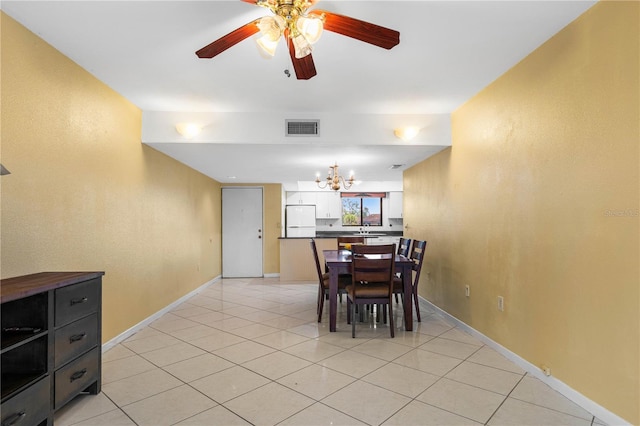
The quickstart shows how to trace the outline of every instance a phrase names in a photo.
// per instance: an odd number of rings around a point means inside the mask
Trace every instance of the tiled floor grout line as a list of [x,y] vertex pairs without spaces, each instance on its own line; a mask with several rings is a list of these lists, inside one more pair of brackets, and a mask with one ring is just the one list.
[[[277,381],[289,375],[297,372],[309,367],[309,366],[304,367],[300,369],[290,372],[283,376],[277,379],[272,379],[268,377],[262,375],[258,372],[251,370],[243,365],[251,361],[265,357],[272,354],[272,353],[268,354],[249,360],[242,364],[234,364],[237,366],[244,368],[270,380],[270,382],[263,385],[255,389],[266,386],[270,383],[275,383],[285,387],[301,395],[314,400],[313,405],[319,403],[325,405],[327,404],[322,403],[323,400],[336,393],[348,386],[359,381],[363,381],[363,378],[377,370],[377,369],[373,371],[368,373],[365,376],[361,377],[349,376],[355,379],[355,381],[345,385],[340,388],[335,390],[331,393],[318,400],[310,397],[300,392],[295,389],[280,383]],[[334,370],[329,367],[324,366],[318,363],[330,357],[324,358],[321,360],[313,362],[301,357],[297,357],[298,356],[286,352],[282,349],[276,349],[276,352],[279,352],[294,356],[302,360],[312,362],[312,365],[317,365],[323,368],[326,368],[333,371],[343,374],[346,374],[337,370]],[[330,356],[334,356],[347,351],[352,350],[358,346],[359,346],[364,344],[374,339],[367,339],[367,340],[357,345],[350,348],[346,348],[335,345],[331,345],[341,349],[341,351]],[[224,407],[232,412],[234,411],[228,409],[224,404],[230,401],[243,395],[237,395],[237,396],[223,403],[220,403],[214,400],[215,402]],[[382,368],[387,365],[392,363],[394,360],[389,360],[378,358],[386,362],[385,365],[378,368]],[[306,407],[288,417],[289,418],[303,411],[309,407]],[[337,411],[340,411],[341,413],[353,418],[352,416],[337,409],[332,407],[329,407]],[[318,340],[318,338],[311,338],[307,341]],[[413,399],[403,406],[398,411],[415,399],[414,397]],[[286,349],[297,345],[292,345],[285,348]],[[403,355],[401,355],[393,359],[395,360]],[[393,391],[382,388],[380,388],[388,391],[393,392]],[[240,414],[233,412],[240,417],[242,416],[238,415]],[[398,394],[405,397],[407,395]],[[226,359],[230,362],[234,362],[233,361]],[[280,421],[280,423],[286,420],[287,419]],[[418,348],[412,348],[413,350]],[[364,383],[372,384],[368,382]],[[246,393],[251,392],[250,390]],[[233,330],[228,331],[232,332]],[[373,384],[371,385],[378,386]],[[357,419],[355,420],[362,421]],[[301,344],[306,342],[302,342]],[[248,339],[251,340],[253,339]],[[331,343],[326,343],[329,344]],[[409,368],[411,367],[406,367]],[[216,373],[211,373],[214,374]]]
[[494,411],[489,418],[484,424],[487,425],[508,399],[511,394],[516,388],[524,379],[526,375],[526,374],[527,373],[523,374],[519,381],[514,385],[510,392],[506,395],[504,399]]
[[[476,422],[477,421],[461,414],[453,412],[444,408],[440,407],[418,400],[418,397],[434,386],[439,382],[446,378],[445,376],[455,369],[483,347],[485,346],[483,345],[480,347],[466,358],[460,361],[460,363],[453,367],[445,373],[443,375],[439,376],[437,380],[417,395],[413,397],[411,402],[416,401],[421,403],[426,404],[438,409],[443,410],[455,415],[463,417],[472,421]],[[479,388],[478,387],[461,382],[458,382],[466,385],[475,387],[484,391],[488,391],[487,389]],[[414,349],[424,350],[418,347]],[[390,416],[386,421],[390,419],[390,418],[394,416]],[[447,380],[455,380],[447,378]],[[438,338],[437,336],[433,339]]]
[[[176,308],[168,313],[166,323],[149,324],[148,328],[161,335],[176,340],[166,345],[162,345],[155,349],[137,352],[127,347],[126,343],[130,343],[147,339],[153,339],[154,335],[140,339],[128,340],[121,342],[123,347],[132,352],[130,355],[107,362],[136,356],[153,365],[154,369],[158,369],[176,379],[180,384],[162,391],[165,392],[186,385],[219,406],[245,421],[251,424],[250,420],[229,408],[226,404],[251,392],[269,385],[276,384],[307,398],[314,402],[279,421],[275,424],[283,423],[317,404],[327,407],[360,422],[366,422],[324,402],[328,398],[343,390],[347,387],[357,383],[367,384],[409,399],[406,403],[396,409],[384,419],[376,419],[376,424],[381,424],[388,421],[401,412],[409,405],[416,402],[468,419],[475,422],[475,420],[457,412],[419,400],[419,397],[444,379],[498,395],[503,398],[484,424],[488,424],[496,415],[527,375],[523,373],[506,396],[494,391],[454,379],[445,377],[464,363],[468,363],[513,374],[520,374],[491,364],[491,357],[486,364],[482,362],[486,357],[475,361],[470,359],[486,347],[484,344],[476,345],[464,341],[463,335],[456,339],[456,333],[446,337],[445,334],[458,329],[421,306],[421,310],[423,314],[423,322],[418,323],[414,316],[414,333],[418,333],[423,336],[420,341],[410,340],[403,343],[397,343],[390,339],[384,339],[383,331],[388,332],[388,324],[372,328],[366,324],[361,331],[365,333],[372,333],[372,337],[365,337],[357,344],[344,346],[321,340],[326,336],[332,336],[327,332],[328,316],[325,310],[323,317],[323,324],[315,335],[309,332],[319,325],[308,320],[315,305],[296,301],[315,297],[317,293],[309,291],[297,291],[293,294],[288,294],[289,289],[284,290],[276,285],[268,285],[268,291],[262,292],[269,297],[242,296],[242,292],[246,290],[254,294],[258,291],[251,288],[251,284],[243,283],[243,285],[230,291],[205,294],[199,294],[183,303],[190,305],[182,309]],[[397,365],[411,370],[427,372],[423,370],[399,363],[398,360],[414,351],[422,351],[457,360],[457,364],[443,373],[427,373],[438,377],[435,381],[412,397],[367,380],[365,378],[390,365]],[[222,372],[235,367],[242,368],[267,380],[266,383],[234,396],[223,403],[217,401],[191,384],[196,381]],[[290,375],[295,374],[312,366],[316,366],[347,376],[354,381],[332,390],[329,394],[322,395],[319,399],[278,381]],[[231,365],[188,382],[165,369],[173,365],[196,358],[205,354],[211,355],[230,363]],[[385,363],[358,377],[332,368],[323,364],[326,360],[349,351],[360,354],[366,354]],[[273,379],[262,374],[259,367],[252,371],[246,364],[275,354],[289,355],[310,364]],[[182,332],[188,333],[189,329],[200,326],[207,327],[216,333],[225,333],[243,339],[242,341],[210,350],[203,348],[192,343],[193,339],[186,337]],[[178,344],[184,344],[192,346],[204,352],[161,366],[145,357],[147,353],[168,348]],[[227,358],[214,352],[246,342],[250,342],[268,347],[272,352],[239,363],[233,360],[234,356]],[[311,355],[312,359],[305,358],[303,353],[287,352],[288,349],[314,341],[332,346],[339,351],[317,359]],[[400,346],[407,350],[399,355],[389,352],[392,356],[369,354],[365,349],[361,351],[355,350],[361,346],[377,340]],[[218,324],[221,328],[216,327],[206,322],[200,322],[190,318],[202,315],[208,315],[212,313],[219,313],[233,319],[244,319],[251,323],[234,328],[235,323],[231,323],[232,328],[226,328],[223,322]],[[291,333],[306,339],[298,343],[273,346],[256,341],[283,332]],[[243,336],[239,330],[247,327],[251,327],[257,325],[267,325],[275,330],[266,334],[249,337]],[[442,351],[434,351],[430,348],[424,346],[437,339],[439,343],[444,341],[456,344],[474,346],[474,350],[464,357],[458,357],[466,352],[465,347],[445,344]],[[298,326],[283,328],[262,323],[277,318],[306,321]],[[512,397],[521,402],[582,420],[589,421],[584,418],[525,400]],[[158,395],[154,393],[141,399],[122,406],[117,405],[109,396],[105,395],[128,419],[137,424],[133,419],[123,408],[133,404]],[[200,314],[182,317],[178,312],[182,310],[200,308],[207,311]],[[179,326],[183,324],[170,324],[174,321],[188,321],[194,324],[172,330],[172,326]],[[198,297],[205,297],[212,300],[208,303],[210,307],[200,303],[192,303]],[[205,409],[176,422],[178,423],[199,415],[210,409]],[[149,370],[109,382],[112,383],[151,371]],[[261,313],[278,315],[265,320],[258,319],[263,317]],[[430,316],[434,322],[435,329],[431,329],[431,325],[424,325],[421,329],[421,324],[429,323]],[[339,312],[338,322],[345,320],[346,312]],[[244,313],[248,316],[255,314],[254,319],[242,318]],[[247,329],[244,335],[250,335],[255,330]],[[591,416],[591,425],[595,424],[595,417]],[[229,314],[223,311],[232,312],[237,307],[237,312]],[[404,327],[399,327],[396,331],[404,331]],[[455,356],[448,355],[447,352],[459,354]],[[342,330],[350,335],[350,330]],[[291,305],[291,310],[287,309],[287,305]],[[358,328],[355,334],[358,338]],[[164,316],[155,320],[160,321]],[[283,302],[290,299],[290,303]],[[299,310],[293,306],[300,306]],[[274,303],[272,307],[268,302]]]

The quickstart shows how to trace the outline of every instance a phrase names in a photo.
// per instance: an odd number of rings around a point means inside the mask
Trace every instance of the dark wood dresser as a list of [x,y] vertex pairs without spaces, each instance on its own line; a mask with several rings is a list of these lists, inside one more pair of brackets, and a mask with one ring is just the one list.
[[54,412],[82,392],[99,393],[101,388],[101,301],[103,272],[44,272],[0,280],[1,350],[1,402],[0,413],[2,426],[52,425]]

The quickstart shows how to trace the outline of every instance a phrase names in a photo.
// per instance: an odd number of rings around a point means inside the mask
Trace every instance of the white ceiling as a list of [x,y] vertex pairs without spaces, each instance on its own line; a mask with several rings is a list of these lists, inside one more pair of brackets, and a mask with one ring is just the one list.
[[[318,75],[307,81],[285,76],[285,70],[293,71],[286,48],[282,42],[274,58],[263,58],[251,37],[212,59],[198,59],[194,52],[236,28],[271,12],[240,0],[174,1],[2,1],[1,9],[143,110],[142,141],[221,182],[283,183],[287,189],[301,188],[336,160],[345,174],[352,168],[360,181],[402,181],[402,171],[451,144],[449,114],[590,7],[596,1],[387,1],[367,0],[345,1],[319,1],[314,7],[364,20],[400,31],[400,44],[389,51],[327,31],[314,47],[313,56]],[[284,120],[288,118],[320,119],[320,137],[284,137]],[[196,122],[205,127],[200,135],[189,141],[174,131],[176,122]],[[394,137],[393,128],[414,124],[422,129],[418,137],[407,144]],[[388,170],[392,164],[404,164],[399,170]]]

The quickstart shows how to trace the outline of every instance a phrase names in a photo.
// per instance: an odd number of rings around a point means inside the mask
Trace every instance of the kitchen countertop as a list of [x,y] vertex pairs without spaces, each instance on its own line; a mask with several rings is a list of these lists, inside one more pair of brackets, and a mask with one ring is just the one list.
[[[320,231],[316,233],[316,239],[332,238],[336,238],[340,236],[353,236],[358,232],[332,231]],[[366,238],[373,238],[385,236],[390,236],[403,237],[403,231],[376,231],[370,233],[373,235],[362,235]],[[279,239],[308,239],[311,237],[279,237]]]

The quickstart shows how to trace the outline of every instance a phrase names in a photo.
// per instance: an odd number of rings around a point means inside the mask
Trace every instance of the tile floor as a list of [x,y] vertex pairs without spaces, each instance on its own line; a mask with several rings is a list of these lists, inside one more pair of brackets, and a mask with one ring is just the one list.
[[474,338],[448,323],[439,315],[422,307],[422,323],[414,322],[414,332],[404,332],[400,316],[397,321],[396,338],[390,339],[388,325],[376,324],[373,320],[358,323],[355,340],[346,321],[346,303],[339,305],[338,332],[329,334],[327,305],[322,324],[316,321],[316,284],[281,284],[277,279],[223,279],[215,283],[104,354],[102,393],[96,396],[81,395],[56,414],[55,425],[435,425],[601,425],[601,421]]

